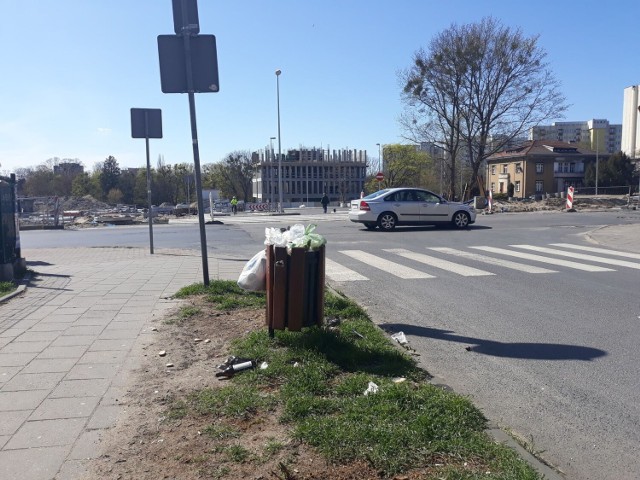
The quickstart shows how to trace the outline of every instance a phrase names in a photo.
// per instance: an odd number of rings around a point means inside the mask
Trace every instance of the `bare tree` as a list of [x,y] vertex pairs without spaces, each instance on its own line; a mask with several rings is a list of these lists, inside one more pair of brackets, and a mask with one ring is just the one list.
[[567,108],[564,97],[559,90],[560,85],[553,75],[546,60],[546,53],[538,44],[538,36],[525,37],[521,30],[503,26],[499,21],[489,17],[478,23],[459,26],[454,24],[431,41],[428,51],[420,50],[414,55],[413,66],[401,75],[406,110],[400,122],[412,140],[430,140],[442,145],[446,152],[450,183],[450,196],[454,187],[456,158],[464,153],[471,168],[471,184],[475,183],[481,166],[486,159],[523,135],[532,127],[549,120],[562,117]]

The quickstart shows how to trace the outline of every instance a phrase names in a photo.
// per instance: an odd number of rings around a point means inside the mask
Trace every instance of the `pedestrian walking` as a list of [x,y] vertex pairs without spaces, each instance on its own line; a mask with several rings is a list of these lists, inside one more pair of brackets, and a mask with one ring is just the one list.
[[321,202],[323,209],[324,213],[327,213],[327,208],[330,202],[328,197],[326,193],[323,193],[323,198],[322,196]]

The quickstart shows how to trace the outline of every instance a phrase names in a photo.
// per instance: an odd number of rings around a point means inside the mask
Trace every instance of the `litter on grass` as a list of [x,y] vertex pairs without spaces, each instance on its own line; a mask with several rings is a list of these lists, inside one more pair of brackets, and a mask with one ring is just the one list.
[[377,393],[379,389],[378,385],[373,382],[369,382],[368,384],[368,388],[365,390],[364,395],[374,394]]
[[399,332],[390,336],[393,339],[402,345],[404,345],[408,344],[408,341],[404,333],[403,332]]

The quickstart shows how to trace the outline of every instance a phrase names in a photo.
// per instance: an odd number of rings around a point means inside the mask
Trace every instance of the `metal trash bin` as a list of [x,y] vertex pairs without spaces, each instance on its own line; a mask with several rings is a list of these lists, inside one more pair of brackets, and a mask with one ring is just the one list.
[[266,323],[269,329],[269,333],[272,337],[274,330],[282,330],[299,331],[304,327],[322,324],[324,316],[325,258],[325,247],[321,246],[318,250],[309,250],[305,248],[292,248],[289,256],[286,247],[267,245],[266,252],[267,277],[266,282]]

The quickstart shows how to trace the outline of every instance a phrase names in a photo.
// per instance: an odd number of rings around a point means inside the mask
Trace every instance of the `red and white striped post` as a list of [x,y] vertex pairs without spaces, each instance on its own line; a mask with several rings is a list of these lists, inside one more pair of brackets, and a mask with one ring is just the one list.
[[569,186],[568,189],[567,196],[566,209],[568,210],[572,209],[574,188],[573,186]]

